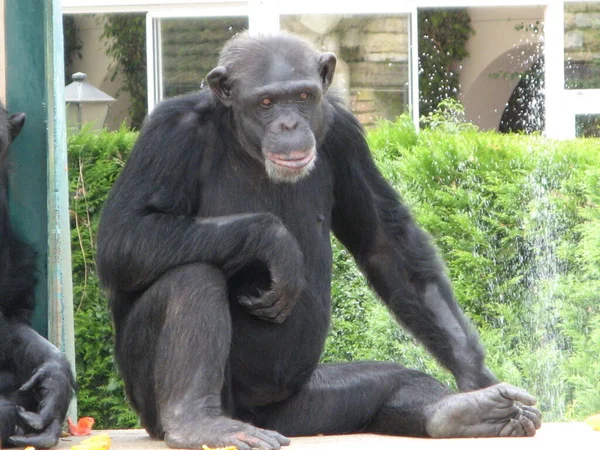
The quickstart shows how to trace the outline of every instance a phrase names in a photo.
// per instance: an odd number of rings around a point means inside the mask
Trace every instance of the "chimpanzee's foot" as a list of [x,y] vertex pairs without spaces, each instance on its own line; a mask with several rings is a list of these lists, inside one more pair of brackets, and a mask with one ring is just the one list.
[[537,400],[524,390],[506,383],[502,383],[477,391],[452,395],[429,407],[427,411],[426,431],[433,438],[475,437],[518,436],[533,436],[541,425],[541,413],[533,406]]
[[274,431],[261,429],[245,423],[224,417],[204,418],[195,424],[192,432],[181,430],[166,432],[164,439],[165,443],[172,448],[200,448],[204,445],[213,448],[235,446],[239,450],[249,450],[253,448],[264,450],[276,450],[291,443],[289,439]]

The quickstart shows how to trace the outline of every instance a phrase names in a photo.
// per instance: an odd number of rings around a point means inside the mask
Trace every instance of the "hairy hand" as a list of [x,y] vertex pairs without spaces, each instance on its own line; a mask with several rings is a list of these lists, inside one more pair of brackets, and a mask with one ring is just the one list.
[[10,442],[18,446],[25,446],[29,445],[46,448],[56,445],[62,430],[62,426],[73,392],[71,375],[68,365],[60,361],[50,361],[42,364],[35,370],[29,380],[21,386],[20,391],[30,393],[39,401],[37,411],[28,411],[21,407],[17,406],[17,413],[20,423],[14,435],[9,438]]

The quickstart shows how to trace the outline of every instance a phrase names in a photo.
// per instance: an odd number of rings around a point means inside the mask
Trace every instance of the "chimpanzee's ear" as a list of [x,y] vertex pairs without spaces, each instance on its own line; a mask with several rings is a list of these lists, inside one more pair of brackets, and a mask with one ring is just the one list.
[[19,134],[25,122],[26,117],[26,113],[14,113],[9,118],[9,129],[12,142]]
[[335,54],[327,52],[322,54],[319,59],[319,72],[322,82],[322,86],[324,94],[330,86],[332,82],[335,70],[337,59]]
[[216,95],[225,106],[230,107],[232,103],[231,87],[229,87],[227,69],[222,66],[218,66],[209,72],[206,79],[213,94]]

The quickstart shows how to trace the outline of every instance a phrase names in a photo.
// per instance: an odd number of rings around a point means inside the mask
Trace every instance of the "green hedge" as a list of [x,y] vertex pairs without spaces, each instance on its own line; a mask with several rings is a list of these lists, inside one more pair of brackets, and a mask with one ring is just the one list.
[[73,270],[76,362],[78,390],[77,397],[80,416],[91,416],[95,418],[97,428],[127,428],[137,425],[137,418],[125,401],[123,384],[117,373],[112,351],[112,327],[107,300],[100,290],[95,266],[96,232],[102,205],[111,187],[124,164],[138,134],[123,128],[116,132],[104,132],[98,136],[85,132],[70,136],[68,144],[70,191],[71,195],[70,208]]
[[[597,358],[600,353],[600,140],[553,142],[538,136],[506,135],[479,132],[465,125],[464,130],[441,127],[415,135],[404,117],[395,124],[383,124],[369,138],[381,169],[412,207],[420,224],[432,234],[447,263],[459,301],[480,330],[488,355],[488,363],[501,379],[523,386],[538,396],[547,420],[579,418],[600,410],[600,363]],[[429,371],[441,378],[446,375],[420,353],[409,364]]]
[[[584,139],[557,143],[539,137],[477,132],[468,126],[444,125],[443,121],[417,135],[406,116],[393,123],[383,123],[368,135],[378,166],[411,206],[420,224],[432,234],[446,261],[460,303],[479,329],[488,354],[488,363],[501,379],[523,386],[536,395],[547,420],[579,419],[600,410],[600,215],[600,141]],[[95,231],[102,203],[138,134],[125,130],[97,135],[82,133],[69,138],[72,242],[75,295],[76,340],[79,414],[95,416],[99,427],[129,427],[138,423],[126,404],[112,355],[111,326],[105,298],[99,291],[94,262]],[[407,334],[400,330],[369,290],[346,250],[334,241],[333,322],[323,361],[346,361],[358,359],[394,360],[428,372],[451,385],[453,380]]]

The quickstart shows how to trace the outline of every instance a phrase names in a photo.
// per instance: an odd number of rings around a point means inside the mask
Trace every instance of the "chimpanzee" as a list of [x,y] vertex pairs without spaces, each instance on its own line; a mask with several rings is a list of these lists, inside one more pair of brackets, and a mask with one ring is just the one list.
[[[242,34],[229,41],[222,50],[219,65],[206,76],[210,90],[164,101],[150,114],[131,154],[104,207],[99,230],[97,260],[100,278],[109,295],[116,332],[116,356],[130,400],[150,436],[163,438],[170,447],[196,448],[200,446],[275,449],[290,442],[288,436],[361,432],[438,437],[471,436],[532,436],[542,423],[533,396],[509,384],[499,384],[486,366],[477,334],[457,305],[443,266],[431,242],[374,165],[360,124],[329,91],[337,59],[332,53],[318,53],[294,35],[256,36]],[[401,322],[453,373],[462,393],[454,393],[426,374],[388,362],[319,363],[330,320],[330,289],[332,258],[330,231],[350,250],[376,292]]]
[[0,440],[1,446],[31,446],[47,448],[57,444],[70,401],[73,395],[74,381],[70,368],[63,354],[49,342],[36,333],[31,326],[31,318],[34,307],[35,269],[35,254],[32,248],[21,240],[12,229],[8,209],[8,181],[9,169],[7,161],[8,147],[20,132],[25,121],[25,113],[9,115],[0,103]]

